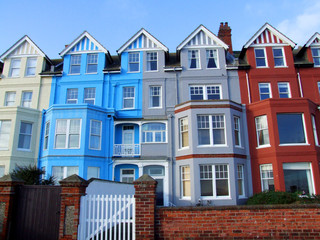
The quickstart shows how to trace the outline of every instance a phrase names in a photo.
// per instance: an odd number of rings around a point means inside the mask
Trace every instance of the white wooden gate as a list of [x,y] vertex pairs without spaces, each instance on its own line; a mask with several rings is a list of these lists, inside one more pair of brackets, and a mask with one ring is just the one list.
[[81,197],[80,216],[78,231],[78,240],[88,240],[93,239],[98,240],[111,240],[122,239],[135,240],[135,200],[133,195],[87,195]]

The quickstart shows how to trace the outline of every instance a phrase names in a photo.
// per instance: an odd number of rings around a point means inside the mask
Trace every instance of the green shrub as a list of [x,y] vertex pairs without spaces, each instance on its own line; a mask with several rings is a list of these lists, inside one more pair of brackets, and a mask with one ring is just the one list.
[[41,176],[45,173],[43,170],[39,169],[35,166],[30,165],[28,166],[17,167],[17,169],[13,170],[13,171],[10,175],[19,179],[23,180],[25,183],[25,185],[54,185],[54,181],[53,177],[49,177],[49,179],[42,179]]
[[266,191],[264,192],[263,192],[256,194],[248,199],[247,204],[248,205],[256,205],[275,204],[291,204],[296,202],[300,199],[298,194],[296,193],[283,192],[273,191]]

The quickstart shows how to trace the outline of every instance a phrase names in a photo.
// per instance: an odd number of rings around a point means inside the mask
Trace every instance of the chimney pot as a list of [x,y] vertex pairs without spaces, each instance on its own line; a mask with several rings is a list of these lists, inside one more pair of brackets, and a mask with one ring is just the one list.
[[218,33],[218,38],[220,39],[230,47],[228,49],[229,53],[233,54],[232,44],[231,35],[231,29],[228,25],[228,22],[225,22],[224,25],[221,21]]

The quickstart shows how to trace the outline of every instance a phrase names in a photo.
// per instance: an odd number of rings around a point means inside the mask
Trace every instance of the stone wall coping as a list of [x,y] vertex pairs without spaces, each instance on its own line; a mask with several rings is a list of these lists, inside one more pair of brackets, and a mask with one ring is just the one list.
[[156,183],[156,180],[152,178],[152,177],[147,174],[143,174],[142,176],[137,179],[137,180],[133,182],[134,184],[145,183],[151,184]]
[[228,206],[194,206],[174,207],[156,207],[157,210],[172,211],[201,211],[230,210],[257,210],[278,209],[301,209],[320,208],[320,204],[279,204],[277,205],[248,205]]

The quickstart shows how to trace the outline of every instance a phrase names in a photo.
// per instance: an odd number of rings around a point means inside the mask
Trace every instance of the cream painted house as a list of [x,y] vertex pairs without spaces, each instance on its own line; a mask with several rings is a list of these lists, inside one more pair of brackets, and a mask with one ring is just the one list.
[[39,148],[39,141],[42,117],[42,110],[48,107],[52,77],[40,73],[50,69],[53,65],[50,59],[44,53],[28,36],[24,36],[4,53],[0,58],[3,62],[3,69],[0,78],[0,176],[9,173],[18,166],[37,164]]

